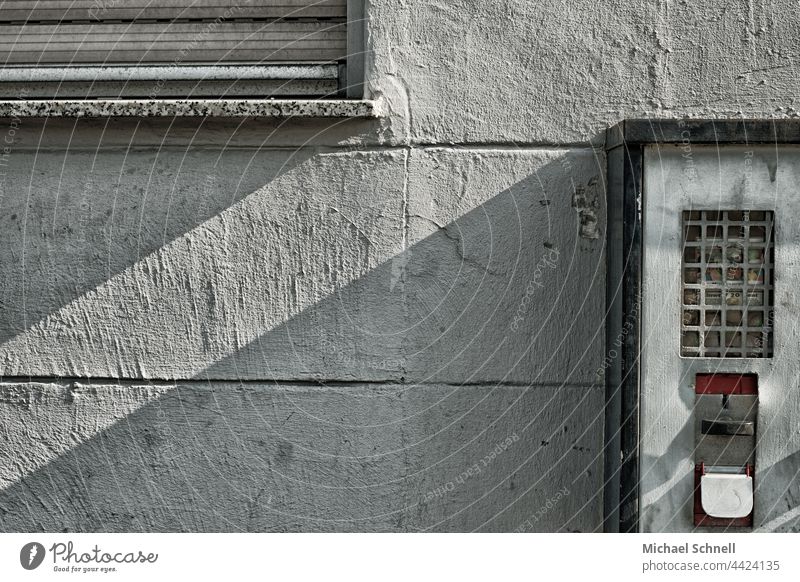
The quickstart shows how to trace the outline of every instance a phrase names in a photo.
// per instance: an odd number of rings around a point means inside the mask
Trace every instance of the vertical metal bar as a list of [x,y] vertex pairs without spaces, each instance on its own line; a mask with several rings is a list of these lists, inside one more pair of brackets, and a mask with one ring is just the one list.
[[623,325],[630,331],[624,335],[621,357],[621,387],[622,391],[621,408],[621,457],[620,480],[620,532],[637,532],[639,528],[639,428],[641,307],[642,236],[643,219],[642,214],[642,177],[643,149],[641,145],[625,143],[623,186]]
[[365,0],[347,0],[347,54],[345,82],[345,93],[347,97],[357,99],[364,98],[364,89],[366,42],[366,19]]
[[606,279],[606,320],[605,352],[602,366],[605,383],[604,462],[604,489],[603,493],[604,509],[603,531],[609,533],[619,533],[620,470],[621,384],[620,338],[623,334],[623,321],[624,317],[622,304],[623,282],[623,196],[624,147],[618,146],[607,151],[607,223],[606,258],[607,262]]
[[342,61],[338,63],[337,84],[337,96],[342,97],[348,97],[348,69],[346,61]]

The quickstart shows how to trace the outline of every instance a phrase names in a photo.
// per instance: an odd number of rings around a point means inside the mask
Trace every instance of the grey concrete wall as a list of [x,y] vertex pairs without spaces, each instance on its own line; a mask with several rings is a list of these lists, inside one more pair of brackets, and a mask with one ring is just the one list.
[[616,3],[499,1],[481,2],[368,1],[367,91],[387,111],[383,119],[342,121],[4,120],[1,130],[14,138],[2,169],[0,292],[0,414],[4,443],[0,451],[0,529],[92,531],[419,531],[593,531],[602,528],[604,303],[605,167],[601,138],[606,125],[627,116],[791,114],[796,79],[789,61],[796,24],[763,6]]

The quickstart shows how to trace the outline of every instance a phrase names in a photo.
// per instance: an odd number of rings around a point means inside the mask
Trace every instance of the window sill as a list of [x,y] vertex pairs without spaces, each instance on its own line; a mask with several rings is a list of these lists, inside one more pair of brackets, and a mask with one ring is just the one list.
[[373,118],[379,116],[378,108],[374,100],[333,99],[322,100],[312,99],[187,99],[167,100],[116,99],[77,100],[0,100],[0,118],[38,117],[95,118],[120,117],[243,117],[270,118]]

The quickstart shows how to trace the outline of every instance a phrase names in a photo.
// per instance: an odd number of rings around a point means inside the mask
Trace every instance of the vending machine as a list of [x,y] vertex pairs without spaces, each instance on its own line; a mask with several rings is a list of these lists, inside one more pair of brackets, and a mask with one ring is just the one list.
[[796,120],[691,120],[628,120],[610,129],[607,134],[608,202],[607,351],[616,346],[606,376],[606,530],[645,532],[800,531],[800,304],[797,300],[800,280],[800,123]]

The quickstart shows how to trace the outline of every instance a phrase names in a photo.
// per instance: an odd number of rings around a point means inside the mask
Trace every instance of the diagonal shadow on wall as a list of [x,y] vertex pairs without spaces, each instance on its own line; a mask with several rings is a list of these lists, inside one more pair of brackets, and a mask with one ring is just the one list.
[[[4,195],[0,201],[0,244],[4,250],[0,280],[0,343],[10,340],[149,255],[245,198],[259,187],[298,167],[313,154],[313,149],[227,149],[215,154],[186,147],[164,146],[144,153],[134,148],[102,149],[77,146],[64,150],[13,150],[3,174]],[[37,143],[36,130],[31,129],[27,140]],[[42,130],[42,144],[47,144],[49,135]]]
[[[188,380],[67,380],[2,384],[2,408],[9,438],[2,464],[14,474],[0,494],[0,527],[5,531],[265,531],[510,530],[528,523],[529,530],[594,530],[602,521],[603,390],[595,373],[602,360],[602,242],[581,237],[581,214],[573,208],[572,176],[555,159],[467,212],[424,207],[409,200],[407,229],[412,243],[406,251],[370,255],[371,234],[351,215],[335,225],[339,248],[308,262],[312,276],[345,271],[331,268],[331,257],[345,251],[343,260],[357,258],[352,281],[334,281],[333,291],[196,371]],[[111,312],[95,325],[119,331],[125,319]],[[122,286],[121,305],[136,301],[141,288]],[[342,212],[320,214],[331,221]]]

